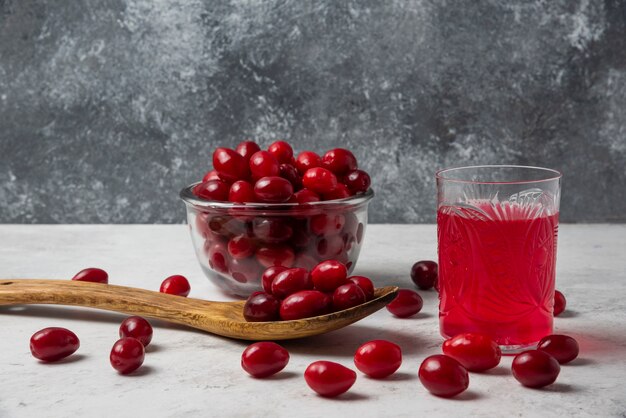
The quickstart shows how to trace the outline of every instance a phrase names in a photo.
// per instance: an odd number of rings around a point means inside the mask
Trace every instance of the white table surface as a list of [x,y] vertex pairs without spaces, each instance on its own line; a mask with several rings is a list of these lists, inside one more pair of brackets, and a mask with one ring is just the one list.
[[[433,291],[420,291],[425,301],[423,311],[411,319],[396,319],[384,310],[342,330],[321,336],[283,343],[292,359],[284,371],[267,380],[251,379],[240,367],[240,354],[248,344],[154,321],[154,337],[142,368],[132,376],[119,376],[110,366],[108,356],[124,315],[81,308],[42,306],[0,307],[0,417],[87,417],[274,416],[307,417],[334,416],[372,417],[383,416],[431,417],[444,416],[626,416],[626,225],[561,225],[559,238],[557,286],[568,298],[568,310],[555,321],[556,332],[577,337],[581,347],[580,359],[563,367],[556,384],[539,391],[522,387],[510,374],[511,357],[505,357],[499,367],[485,374],[470,374],[470,388],[452,401],[431,396],[420,384],[416,372],[423,358],[441,351],[437,321],[437,294]],[[84,267],[97,266],[109,271],[110,283],[157,289],[165,276],[181,273],[190,279],[193,297],[221,300],[230,300],[204,278],[194,256],[186,225],[46,226],[0,225],[0,278],[68,278]],[[412,287],[408,274],[413,261],[436,258],[436,238],[434,225],[370,225],[356,273],[369,276],[379,284]],[[372,380],[359,373],[353,389],[336,399],[323,399],[306,386],[302,374],[309,362],[322,359],[336,361],[354,369],[352,357],[359,344],[380,337],[400,344],[405,357],[399,372],[385,380]],[[29,337],[39,329],[51,326],[69,327],[81,338],[80,351],[58,364],[41,364],[29,354]]]

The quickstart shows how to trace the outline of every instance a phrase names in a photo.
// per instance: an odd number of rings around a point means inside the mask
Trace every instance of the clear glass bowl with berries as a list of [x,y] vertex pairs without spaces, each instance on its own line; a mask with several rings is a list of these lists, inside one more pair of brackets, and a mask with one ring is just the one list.
[[283,141],[275,141],[264,151],[253,141],[244,141],[234,149],[219,147],[213,152],[213,170],[206,173],[201,182],[194,183],[182,190],[180,195],[186,205],[192,239],[202,270],[211,281],[226,292],[245,297],[262,289],[262,274],[270,266],[281,266],[289,268],[299,267],[310,270],[321,261],[333,259],[344,263],[350,272],[354,269],[363,241],[367,220],[368,205],[374,194],[370,187],[369,174],[358,169],[356,157],[349,151],[338,147],[321,156],[311,151],[304,151],[295,156],[290,145]]

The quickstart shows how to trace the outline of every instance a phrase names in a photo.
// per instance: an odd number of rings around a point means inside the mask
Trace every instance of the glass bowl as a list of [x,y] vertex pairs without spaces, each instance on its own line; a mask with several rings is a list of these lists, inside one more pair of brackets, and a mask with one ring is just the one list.
[[300,267],[310,270],[320,261],[334,259],[344,262],[350,273],[354,268],[362,245],[366,227],[368,205],[374,194],[371,189],[363,194],[343,199],[315,202],[305,204],[291,203],[272,204],[260,203],[245,204],[211,201],[195,196],[191,190],[199,183],[195,183],[181,190],[180,196],[186,205],[188,222],[197,258],[204,273],[213,283],[228,293],[243,297],[249,296],[252,292],[262,290],[261,277],[265,269],[273,265],[282,265],[288,267]]

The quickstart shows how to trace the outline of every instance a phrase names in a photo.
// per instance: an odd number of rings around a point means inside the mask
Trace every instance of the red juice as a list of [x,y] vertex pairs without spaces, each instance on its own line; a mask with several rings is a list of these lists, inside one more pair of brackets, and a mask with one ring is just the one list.
[[552,332],[554,283],[558,224],[558,213],[548,215],[539,207],[520,206],[514,203],[494,203],[480,201],[462,207],[442,206],[437,213],[439,252],[440,329],[443,337],[451,337],[464,332],[481,332],[491,335],[498,344],[512,348],[531,345]]

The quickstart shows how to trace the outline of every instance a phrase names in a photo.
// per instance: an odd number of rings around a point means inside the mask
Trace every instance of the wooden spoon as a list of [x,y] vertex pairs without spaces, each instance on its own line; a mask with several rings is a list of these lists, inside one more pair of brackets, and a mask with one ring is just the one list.
[[399,288],[392,286],[375,289],[375,298],[359,306],[325,315],[297,320],[269,322],[247,322],[243,316],[243,308],[245,301],[227,302],[208,301],[171,295],[142,289],[106,284],[66,280],[8,279],[0,281],[0,305],[35,304],[50,304],[83,306],[154,318],[185,325],[223,336],[247,340],[276,340],[291,339],[321,334],[344,327],[365,317],[380,309],[395,298]]

